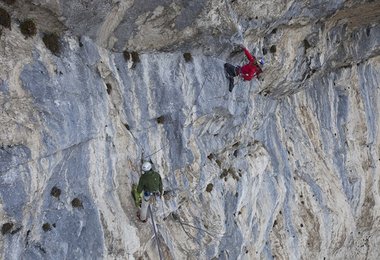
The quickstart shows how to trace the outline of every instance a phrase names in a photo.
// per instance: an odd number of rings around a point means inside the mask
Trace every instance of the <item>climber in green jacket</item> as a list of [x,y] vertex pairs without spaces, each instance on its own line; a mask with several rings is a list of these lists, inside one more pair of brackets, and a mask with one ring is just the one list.
[[143,173],[139,180],[137,188],[137,193],[140,194],[144,191],[140,211],[139,209],[138,216],[142,222],[146,222],[147,216],[147,210],[149,206],[152,196],[155,197],[159,196],[161,198],[163,191],[162,179],[159,173],[152,170],[152,164],[149,162],[144,162],[142,166]]

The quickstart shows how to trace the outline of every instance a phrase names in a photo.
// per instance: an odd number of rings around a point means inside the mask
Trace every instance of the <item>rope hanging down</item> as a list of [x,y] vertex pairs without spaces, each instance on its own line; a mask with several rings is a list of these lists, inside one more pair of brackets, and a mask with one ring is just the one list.
[[148,206],[148,207],[151,218],[153,228],[155,236],[156,241],[159,254],[159,256],[160,260],[162,260],[163,259],[161,251],[159,238],[157,232],[157,228],[154,220],[153,213],[151,209],[151,205]]

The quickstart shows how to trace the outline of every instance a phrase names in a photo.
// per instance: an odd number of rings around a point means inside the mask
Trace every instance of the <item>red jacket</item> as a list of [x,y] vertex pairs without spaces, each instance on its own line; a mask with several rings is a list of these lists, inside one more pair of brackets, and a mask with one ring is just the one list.
[[242,66],[239,71],[239,75],[245,80],[249,81],[250,80],[254,77],[256,76],[257,77],[262,71],[260,67],[257,64],[255,57],[252,56],[249,51],[245,48],[243,49],[245,53],[245,54],[249,61],[249,63],[245,65]]

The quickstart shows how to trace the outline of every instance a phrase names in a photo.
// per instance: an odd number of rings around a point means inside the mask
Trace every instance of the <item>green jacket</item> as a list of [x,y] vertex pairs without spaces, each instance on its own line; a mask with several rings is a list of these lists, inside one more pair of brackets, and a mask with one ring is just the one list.
[[152,170],[151,170],[147,172],[146,172],[140,177],[137,189],[137,192],[140,193],[143,191],[152,192],[160,192],[161,196],[163,193],[163,187],[161,177],[158,173]]

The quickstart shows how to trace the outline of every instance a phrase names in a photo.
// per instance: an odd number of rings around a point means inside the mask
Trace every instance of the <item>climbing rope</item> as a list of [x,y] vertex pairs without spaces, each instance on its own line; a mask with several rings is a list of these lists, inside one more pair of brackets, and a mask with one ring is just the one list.
[[160,260],[163,260],[161,251],[159,238],[157,232],[157,228],[154,220],[153,213],[151,209],[151,205],[148,206],[148,207],[151,218],[153,228],[156,241],[159,254],[159,256]]

